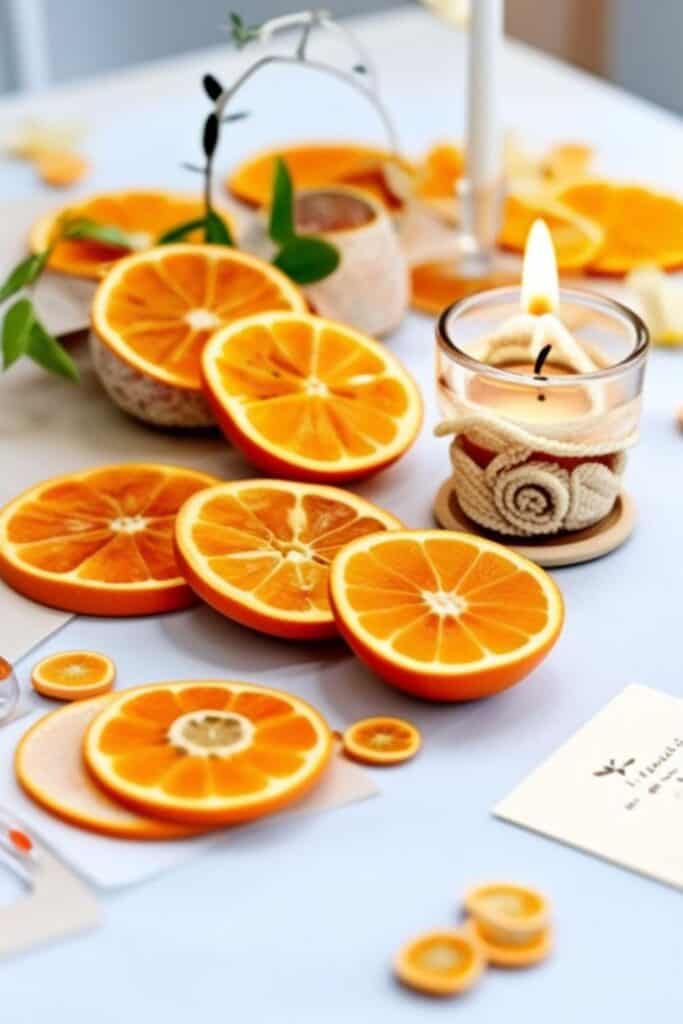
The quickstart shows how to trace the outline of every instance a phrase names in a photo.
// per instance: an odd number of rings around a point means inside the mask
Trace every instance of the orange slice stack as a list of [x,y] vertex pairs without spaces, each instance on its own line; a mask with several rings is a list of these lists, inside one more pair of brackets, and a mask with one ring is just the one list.
[[183,573],[197,594],[223,614],[249,627],[291,639],[313,639],[337,634],[328,598],[329,563],[343,545],[357,537],[379,530],[398,529],[402,525],[395,517],[356,495],[333,487],[268,480],[249,480],[220,484],[194,497],[183,506],[176,525],[177,554]]
[[165,426],[204,426],[213,422],[202,392],[200,361],[205,344],[215,330],[236,320],[264,310],[306,310],[304,297],[285,275],[269,264],[225,246],[174,244],[122,259],[101,284],[94,299],[92,314],[92,351],[95,367],[110,397],[128,412],[154,424]]
[[563,602],[558,588],[542,569],[503,546],[475,536],[436,530],[373,534],[346,545],[333,562],[330,579],[332,604],[339,629],[358,656],[373,670],[392,685],[425,698],[439,700],[466,700],[490,695],[520,681],[544,658],[558,637],[563,621]]
[[[82,219],[94,222],[102,226],[118,228],[131,237],[136,249],[150,249],[163,233],[181,223],[204,216],[204,202],[201,196],[149,189],[144,190],[125,190],[98,194],[65,206],[42,218],[32,228],[29,242],[32,252],[40,252],[49,247],[60,221],[67,218],[71,221]],[[128,253],[128,249],[88,239],[63,239],[52,250],[49,260],[50,269],[71,275],[93,278],[102,277],[113,263]],[[202,231],[187,236],[189,241],[202,242]],[[229,216],[222,210],[221,215],[231,224]]]
[[334,483],[360,478],[382,469],[400,457],[414,441],[421,425],[422,407],[418,387],[397,359],[383,346],[351,328],[310,315],[298,313],[266,313],[244,319],[216,332],[203,350],[202,362],[204,377],[215,416],[227,437],[258,467],[271,474],[299,480]]
[[254,819],[279,809],[307,792],[320,777],[332,753],[332,733],[319,713],[299,698],[282,692],[242,682],[190,681],[159,684],[126,691],[111,699],[92,722],[84,741],[85,762],[98,782],[120,802],[138,812],[170,821],[204,826],[221,825]]
[[20,593],[39,602],[73,612],[111,616],[150,614],[188,606],[196,599],[178,569],[173,549],[173,533],[176,514],[181,505],[197,491],[214,483],[216,479],[199,472],[169,466],[134,463],[87,470],[56,478],[32,487],[0,510],[0,577]]

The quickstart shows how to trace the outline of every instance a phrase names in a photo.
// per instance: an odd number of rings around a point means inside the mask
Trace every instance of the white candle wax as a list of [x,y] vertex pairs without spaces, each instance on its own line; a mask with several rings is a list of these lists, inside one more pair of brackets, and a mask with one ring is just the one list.
[[501,174],[502,142],[500,119],[500,65],[502,53],[504,0],[472,0],[469,34],[467,88],[467,120],[466,143],[467,175],[474,189],[486,188],[497,182]]

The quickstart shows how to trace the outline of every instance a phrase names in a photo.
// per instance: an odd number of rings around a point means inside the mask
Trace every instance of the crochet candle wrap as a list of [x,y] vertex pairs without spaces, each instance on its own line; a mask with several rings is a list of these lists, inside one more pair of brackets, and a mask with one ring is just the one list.
[[[523,427],[482,413],[464,412],[436,427],[437,435],[454,434],[450,452],[453,469],[452,484],[462,511],[480,526],[505,536],[528,537],[549,535],[588,528],[609,515],[619,494],[626,460],[625,449],[637,442],[637,410],[631,409],[626,412],[628,423],[620,412],[621,440],[575,442],[528,433]],[[494,455],[484,468],[473,459],[463,444],[463,436],[475,445]],[[572,468],[571,460],[582,460]]]

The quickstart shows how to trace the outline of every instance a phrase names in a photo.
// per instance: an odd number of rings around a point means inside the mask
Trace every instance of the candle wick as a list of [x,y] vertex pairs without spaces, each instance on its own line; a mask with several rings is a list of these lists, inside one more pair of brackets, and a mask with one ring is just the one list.
[[542,373],[543,366],[549,355],[552,348],[552,344],[546,344],[539,352],[534,364],[534,375],[542,379],[546,379],[541,377]]

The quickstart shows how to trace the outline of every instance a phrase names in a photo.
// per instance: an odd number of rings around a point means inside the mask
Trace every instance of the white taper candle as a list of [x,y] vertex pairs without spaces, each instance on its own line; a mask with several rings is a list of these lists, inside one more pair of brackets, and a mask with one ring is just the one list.
[[504,0],[471,0],[471,6],[468,53],[466,151],[467,173],[473,190],[489,187],[501,177],[502,137],[500,119],[500,66],[501,62],[504,18]]

